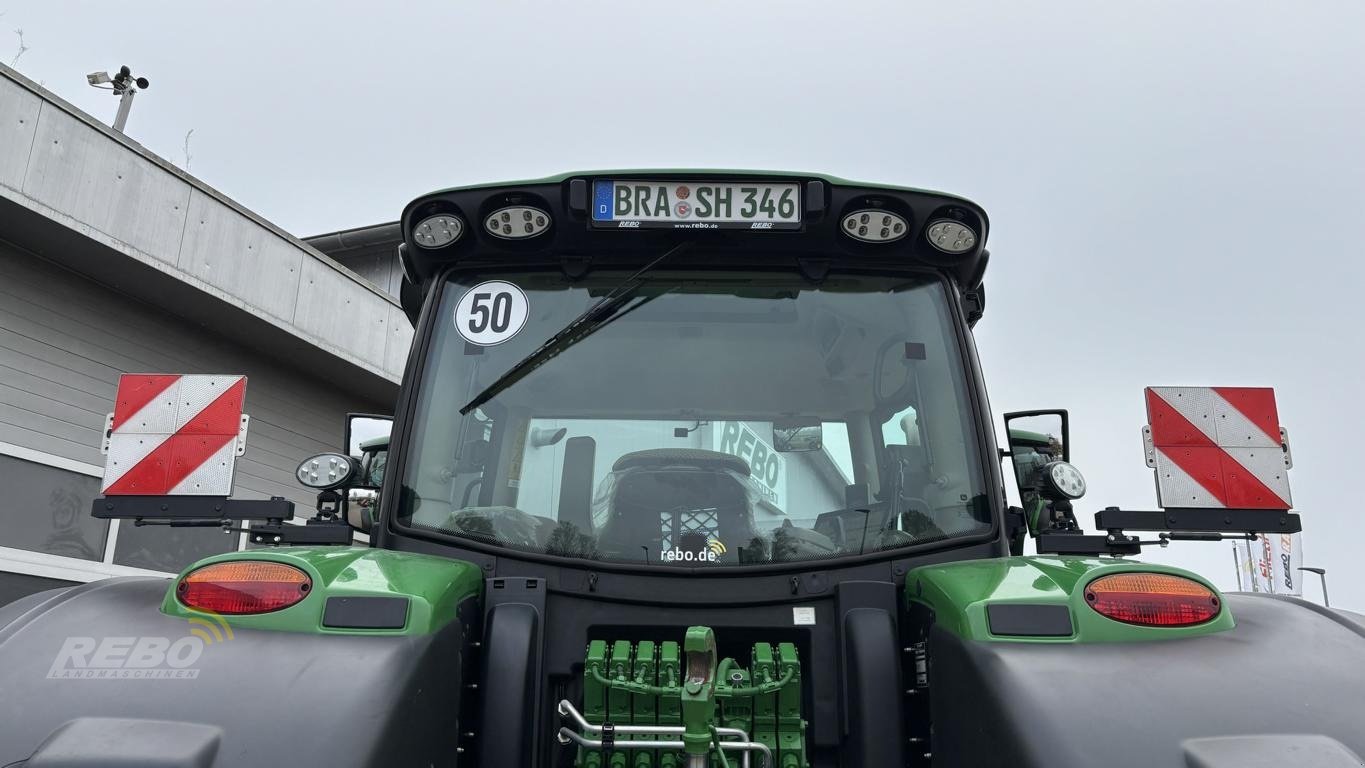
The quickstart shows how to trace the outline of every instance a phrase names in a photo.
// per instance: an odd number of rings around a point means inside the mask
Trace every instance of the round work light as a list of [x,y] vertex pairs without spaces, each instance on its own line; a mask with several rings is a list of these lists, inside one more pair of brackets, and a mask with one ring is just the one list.
[[551,222],[550,214],[543,210],[528,206],[508,206],[495,211],[485,217],[485,228],[490,234],[503,239],[522,239],[534,237],[547,231]]
[[357,470],[357,461],[351,457],[335,453],[323,453],[304,460],[296,470],[296,478],[306,487],[321,490],[336,488],[346,484],[353,478]]
[[909,229],[906,219],[898,214],[884,210],[872,209],[856,210],[846,215],[841,222],[841,230],[848,236],[864,242],[877,243],[895,241],[905,236]]
[[977,235],[972,229],[959,221],[948,219],[941,219],[930,224],[926,232],[929,243],[938,250],[951,254],[960,254],[971,250],[977,244]]
[[458,217],[448,214],[437,214],[426,218],[419,222],[413,230],[413,239],[418,246],[425,248],[439,248],[455,242],[462,235],[464,226],[462,221]]
[[1056,461],[1048,463],[1044,468],[1044,476],[1051,489],[1068,499],[1080,499],[1086,492],[1086,482],[1081,472],[1073,465],[1064,461]]

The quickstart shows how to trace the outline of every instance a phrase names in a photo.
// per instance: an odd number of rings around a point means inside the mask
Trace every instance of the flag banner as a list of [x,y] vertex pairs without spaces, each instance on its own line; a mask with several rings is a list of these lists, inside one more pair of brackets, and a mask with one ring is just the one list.
[[1297,570],[1302,561],[1299,534],[1272,534],[1259,536],[1255,540],[1239,542],[1237,546],[1239,579],[1239,585],[1244,591],[1298,596],[1302,594],[1301,572]]

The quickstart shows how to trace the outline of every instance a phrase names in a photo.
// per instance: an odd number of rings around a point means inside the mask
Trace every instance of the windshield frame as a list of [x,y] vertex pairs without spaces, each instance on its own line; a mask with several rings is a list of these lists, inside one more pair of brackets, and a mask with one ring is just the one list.
[[[559,260],[516,260],[495,265],[481,259],[442,268],[425,295],[404,378],[414,384],[404,387],[396,412],[385,479],[396,486],[381,495],[380,525],[376,529],[374,546],[390,546],[404,539],[424,542],[423,551],[474,552],[501,560],[509,559],[578,570],[646,574],[654,576],[737,576],[837,570],[870,563],[903,560],[997,542],[1003,555],[1007,546],[1003,525],[1005,500],[997,447],[973,336],[965,317],[958,285],[941,271],[923,266],[868,260],[839,259],[838,272],[874,276],[920,276],[941,284],[958,353],[977,459],[991,525],[982,532],[877,551],[821,559],[742,564],[642,563],[624,560],[592,560],[517,549],[420,526],[404,524],[399,520],[409,459],[417,432],[416,414],[427,372],[434,357],[429,351],[448,289],[463,290],[455,281],[462,277],[481,278],[506,271],[561,271],[563,265]],[[670,265],[669,270],[793,272],[793,266],[785,263],[744,263],[725,265],[682,259]],[[601,264],[601,269],[617,269],[615,264]]]

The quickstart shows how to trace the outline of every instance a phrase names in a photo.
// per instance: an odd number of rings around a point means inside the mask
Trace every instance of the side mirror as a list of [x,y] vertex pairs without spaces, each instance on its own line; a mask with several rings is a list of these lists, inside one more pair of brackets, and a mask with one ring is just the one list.
[[357,460],[356,472],[347,490],[343,506],[346,522],[354,529],[369,534],[377,519],[379,506],[379,490],[383,485],[393,421],[392,417],[381,415],[353,413],[348,414],[344,439],[349,455]]
[[359,460],[359,467],[351,486],[355,488],[377,489],[382,486],[384,470],[386,466],[392,422],[392,417],[367,414],[348,414],[345,441],[349,455]]
[[379,493],[374,489],[357,488],[349,491],[346,506],[346,521],[352,528],[362,532],[369,533],[377,521]]
[[1011,464],[1030,533],[1036,535],[1046,529],[1075,527],[1070,502],[1083,496],[1086,489],[1085,481],[1079,470],[1069,463],[1069,430],[1068,415],[1065,409],[1008,413],[1005,418]]
[[808,452],[820,450],[823,444],[823,431],[821,423],[807,424],[775,422],[773,426],[773,448],[778,452]]
[[389,438],[394,420],[391,416],[356,413],[349,413],[347,417],[345,433],[343,442],[348,455],[359,457],[363,454],[361,444],[380,437]]

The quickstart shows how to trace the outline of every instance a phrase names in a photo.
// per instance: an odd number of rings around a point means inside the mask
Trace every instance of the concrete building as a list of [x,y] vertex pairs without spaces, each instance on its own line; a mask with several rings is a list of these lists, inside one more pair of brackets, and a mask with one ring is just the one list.
[[197,557],[242,546],[242,537],[204,528],[171,528],[94,520],[88,513],[102,476],[101,432],[122,372],[237,373],[248,375],[246,410],[252,416],[246,454],[237,464],[236,497],[286,496],[307,516],[315,499],[293,480],[293,469],[306,454],[340,448],[346,412],[390,412],[413,333],[395,298],[401,281],[396,263],[382,259],[397,239],[362,230],[319,238],[351,268],[297,239],[18,74],[0,65],[0,601],[51,586],[124,574],[170,574]]

